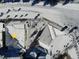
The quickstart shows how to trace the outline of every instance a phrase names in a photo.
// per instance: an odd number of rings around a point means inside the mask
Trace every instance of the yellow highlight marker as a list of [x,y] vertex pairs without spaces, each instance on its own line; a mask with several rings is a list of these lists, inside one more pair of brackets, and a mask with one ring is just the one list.
[[14,33],[10,35],[13,37],[11,38],[16,38],[18,36],[16,35],[18,34]]

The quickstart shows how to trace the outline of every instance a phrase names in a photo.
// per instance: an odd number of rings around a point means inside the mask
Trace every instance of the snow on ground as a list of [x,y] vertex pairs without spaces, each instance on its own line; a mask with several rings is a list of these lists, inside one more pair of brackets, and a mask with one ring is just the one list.
[[[60,4],[59,4],[54,7],[49,7],[51,6],[44,7],[40,5],[32,6],[28,5],[30,4],[25,4],[19,3],[21,4],[14,3],[16,4],[10,4],[10,5],[9,7],[9,4],[6,3],[5,5],[4,4],[0,4],[0,8],[2,8],[0,10],[4,12],[6,12],[6,8],[8,9],[10,7],[12,7],[10,9],[14,9],[12,8],[16,9],[21,8],[25,10],[31,10],[36,11],[41,13],[41,16],[45,17],[51,20],[52,21],[53,21],[60,24],[60,25],[64,25],[61,23],[66,23],[68,22],[71,23],[69,22],[74,23],[75,19],[78,24],[78,22],[79,16],[78,18],[79,12],[79,4],[68,4],[64,6],[63,6]],[[5,7],[3,7],[4,5]],[[73,16],[74,16],[74,17],[73,18]],[[71,20],[72,20],[72,21],[71,22]],[[8,6],[8,7],[7,7],[7,6]]]

